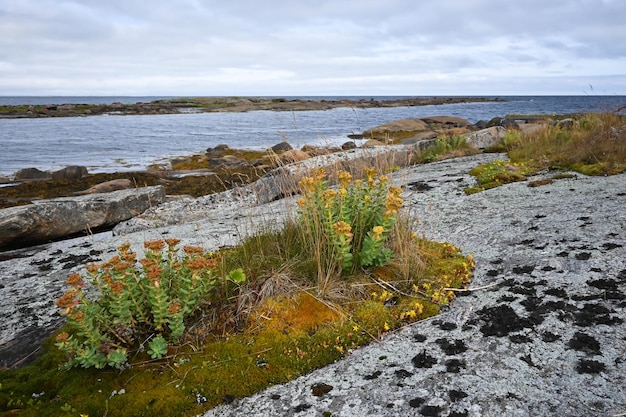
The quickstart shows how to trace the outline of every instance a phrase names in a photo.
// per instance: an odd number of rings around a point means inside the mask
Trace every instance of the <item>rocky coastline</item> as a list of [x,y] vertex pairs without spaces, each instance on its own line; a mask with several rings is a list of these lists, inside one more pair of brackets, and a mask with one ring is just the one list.
[[[464,135],[477,149],[483,149],[501,138],[506,129],[499,125],[500,120],[485,123],[486,128],[482,129],[462,118],[447,116],[432,116],[420,119],[402,119],[367,130],[360,136],[367,139],[358,151],[355,141],[348,140],[339,148],[305,146],[301,149],[294,149],[286,142],[278,143],[266,151],[251,151],[232,149],[225,144],[207,149],[205,153],[174,159],[166,166],[153,167],[143,172],[123,172],[115,174],[89,174],[86,168],[81,166],[69,166],[53,172],[47,172],[32,168],[21,169],[0,188],[0,250],[14,249],[47,242],[81,233],[91,233],[111,228],[117,224],[166,201],[187,196],[195,198],[236,188],[255,182],[256,193],[266,202],[278,196],[278,189],[294,188],[295,182],[291,165],[313,158],[331,160],[337,155],[389,154],[398,159],[395,164],[406,167],[411,156],[429,147],[441,136]],[[291,185],[287,186],[282,178],[290,178]]]
[[[579,174],[538,187],[528,187],[526,183],[514,183],[469,196],[462,191],[475,182],[468,172],[478,164],[507,157],[503,154],[480,154],[422,165],[405,166],[393,174],[394,182],[402,187],[406,209],[421,222],[419,233],[437,241],[448,241],[474,256],[477,266],[472,284],[448,309],[435,318],[408,326],[352,353],[343,360],[295,380],[209,411],[205,416],[261,415],[406,416],[412,415],[465,416],[589,415],[608,416],[625,414],[626,348],[626,219],[622,213],[626,202],[626,174],[604,177],[589,177]],[[428,130],[463,131],[477,148],[484,148],[500,140],[505,130],[500,126],[473,126],[451,117],[391,124],[367,132],[373,140],[397,137],[398,143],[392,146],[381,141],[362,148],[334,150],[270,167],[255,180],[205,196],[169,196],[108,227],[113,229],[0,254],[0,296],[5,301],[0,307],[0,367],[20,366],[36,355],[42,340],[62,324],[53,301],[65,290],[65,279],[71,272],[81,272],[87,264],[110,258],[118,245],[127,242],[140,253],[144,241],[170,237],[211,250],[235,244],[253,227],[285,214],[294,207],[294,197],[284,192],[313,166],[340,167],[354,158],[399,167],[412,155],[432,145],[436,139]],[[60,202],[87,200],[115,201],[120,195],[138,193],[134,188],[67,198]],[[533,180],[542,180],[549,174],[540,172]],[[536,124],[521,124],[522,129],[534,129]],[[163,194],[163,184],[150,187]],[[326,386],[323,395],[312,387]],[[290,150],[272,152],[279,156]]]
[[114,103],[107,105],[70,104],[26,105],[6,105],[0,106],[0,118],[30,118],[53,117],[69,117],[103,115],[137,115],[176,114],[210,112],[243,112],[259,110],[289,111],[326,110],[340,107],[371,108],[415,106],[476,102],[482,102],[505,101],[499,98],[469,97],[428,97],[406,98],[390,100],[370,99],[349,100],[345,99],[332,100],[318,99],[299,99],[277,98],[247,97],[200,97],[157,100],[147,103],[136,103],[132,104]]

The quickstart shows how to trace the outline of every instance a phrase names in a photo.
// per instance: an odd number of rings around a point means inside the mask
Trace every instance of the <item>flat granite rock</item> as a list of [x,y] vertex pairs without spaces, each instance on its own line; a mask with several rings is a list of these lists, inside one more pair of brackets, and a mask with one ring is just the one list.
[[[561,179],[540,187],[528,187],[526,183],[515,183],[468,196],[462,190],[476,183],[467,172],[478,164],[506,157],[501,154],[483,154],[402,169],[394,174],[394,181],[403,187],[406,208],[420,220],[417,232],[435,240],[448,241],[474,256],[477,265],[470,291],[463,293],[440,315],[393,332],[331,365],[291,381],[208,411],[204,416],[388,416],[610,416],[626,412],[626,214],[626,175]],[[66,274],[83,270],[86,263],[109,259],[117,245],[127,241],[141,254],[143,241],[165,237],[180,237],[183,244],[201,245],[210,251],[236,242],[255,225],[287,213],[294,205],[294,197],[261,204],[255,199],[229,197],[222,200],[216,195],[214,204],[186,201],[180,207],[191,219],[179,225],[169,221],[120,236],[105,234],[28,249],[0,263],[0,321],[0,360],[15,358],[20,334],[30,337],[31,349],[60,322],[53,302],[64,291]]]
[[[477,266],[470,291],[461,295],[441,315],[407,327],[353,353],[341,361],[284,384],[274,386],[255,395],[208,411],[203,417],[230,416],[421,416],[610,416],[626,412],[626,218],[626,176],[592,177],[558,180],[546,186],[531,188],[519,182],[469,196],[462,191],[474,181],[467,173],[471,167],[489,159],[488,154],[408,168],[395,176],[404,182],[406,205],[421,221],[422,231],[430,238],[453,243],[474,256]],[[330,387],[320,396],[318,386]]]

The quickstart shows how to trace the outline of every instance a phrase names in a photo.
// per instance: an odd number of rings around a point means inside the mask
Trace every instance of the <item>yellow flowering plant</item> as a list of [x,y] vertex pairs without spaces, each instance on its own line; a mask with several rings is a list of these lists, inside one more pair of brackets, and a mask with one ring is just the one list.
[[121,368],[127,364],[129,352],[143,350],[147,340],[147,353],[154,359],[159,359],[166,355],[170,344],[178,341],[186,329],[185,320],[210,301],[218,289],[229,282],[241,284],[246,278],[242,270],[234,270],[222,279],[216,275],[217,261],[204,253],[202,248],[186,245],[181,256],[177,247],[178,238],[145,242],[145,257],[138,262],[128,243],[118,247],[118,254],[105,263],[88,265],[87,270],[93,285],[100,292],[96,300],[86,296],[83,277],[76,273],[69,276],[66,282],[71,288],[56,301],[62,315],[67,316],[68,332],[61,332],[56,339],[56,346],[68,356],[66,367],[103,368],[107,366]]
[[318,267],[318,275],[325,276],[335,273],[340,274],[351,273],[359,268],[384,265],[390,262],[393,252],[384,245],[396,220],[398,211],[402,207],[401,188],[390,186],[388,176],[377,176],[375,168],[366,168],[364,180],[353,180],[351,174],[345,171],[338,171],[339,186],[337,190],[329,189],[325,170],[321,168],[314,171],[311,176],[304,177],[299,184],[302,196],[297,202],[300,209],[299,223],[303,231],[305,247],[313,247]]

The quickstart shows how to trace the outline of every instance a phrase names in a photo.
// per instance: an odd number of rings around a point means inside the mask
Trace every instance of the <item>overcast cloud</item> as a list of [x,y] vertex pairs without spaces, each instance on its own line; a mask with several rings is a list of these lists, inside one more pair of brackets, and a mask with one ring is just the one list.
[[626,94],[626,0],[318,0],[314,1],[273,0],[0,0],[0,95],[453,95]]

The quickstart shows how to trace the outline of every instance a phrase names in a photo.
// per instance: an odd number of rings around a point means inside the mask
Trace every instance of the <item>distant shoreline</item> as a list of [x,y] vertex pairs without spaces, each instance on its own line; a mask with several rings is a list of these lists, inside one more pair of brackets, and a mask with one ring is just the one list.
[[198,97],[196,98],[178,98],[154,100],[147,103],[139,102],[135,103],[89,104],[74,103],[69,104],[9,105],[0,105],[0,119],[64,117],[75,117],[101,115],[144,115],[167,114],[181,114],[211,112],[244,112],[260,110],[277,111],[299,111],[328,110],[341,107],[372,108],[404,107],[479,102],[499,102],[508,100],[502,98],[474,97],[425,97],[403,98],[387,100],[377,98],[363,99],[323,99],[240,97]]

